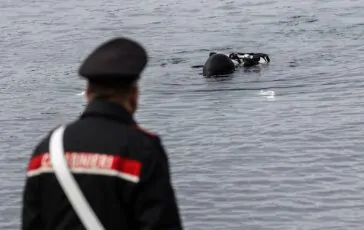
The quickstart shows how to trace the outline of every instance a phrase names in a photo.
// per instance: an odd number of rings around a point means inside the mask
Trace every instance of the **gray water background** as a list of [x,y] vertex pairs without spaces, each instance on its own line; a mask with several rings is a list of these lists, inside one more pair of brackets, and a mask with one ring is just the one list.
[[[364,157],[363,153],[364,69],[364,2],[360,0],[309,0],[305,1],[263,0],[220,1],[216,0],[184,1],[159,0],[133,1],[100,0],[84,1],[67,0],[61,1],[39,1],[1,0],[0,5],[0,91],[1,95],[0,132],[0,229],[19,229],[21,198],[26,165],[33,147],[55,125],[73,120],[83,111],[84,97],[77,95],[83,90],[84,82],[76,76],[79,64],[94,47],[114,36],[125,36],[136,39],[146,47],[151,58],[142,80],[141,103],[137,118],[144,126],[160,134],[169,153],[172,175],[185,227],[191,229],[364,229]],[[212,50],[219,51],[264,52],[269,54],[272,61],[269,66],[253,71],[239,71],[223,81],[202,78],[200,69],[192,69],[191,65],[202,64]],[[275,91],[274,98],[263,95]]]

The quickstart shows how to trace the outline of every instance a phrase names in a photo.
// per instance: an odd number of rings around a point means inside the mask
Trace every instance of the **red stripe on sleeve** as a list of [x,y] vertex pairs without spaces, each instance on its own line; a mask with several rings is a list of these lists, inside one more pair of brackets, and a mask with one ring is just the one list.
[[139,177],[140,175],[141,167],[141,163],[135,160],[128,159],[124,158],[119,157],[121,156],[116,156],[114,159],[112,168],[122,173],[124,173]]

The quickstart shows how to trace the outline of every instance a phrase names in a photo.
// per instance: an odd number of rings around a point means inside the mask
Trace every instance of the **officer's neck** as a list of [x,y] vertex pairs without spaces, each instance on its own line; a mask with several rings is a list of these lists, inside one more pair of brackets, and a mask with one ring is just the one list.
[[110,99],[108,100],[106,100],[112,103],[114,103],[123,107],[126,111],[132,115],[133,115],[136,109],[136,108],[137,107],[132,105],[134,104],[129,101],[121,100],[114,99],[116,100]]
[[135,113],[136,108],[130,104],[125,102],[120,102],[119,104],[123,107],[132,115]]
[[[113,99],[109,98],[111,99],[106,99],[107,102],[110,102],[118,105],[123,107],[126,111],[132,115],[135,113],[137,107],[136,103],[132,103],[132,101],[123,100],[117,99]],[[86,97],[87,103],[89,103],[95,99],[97,98],[90,97]]]

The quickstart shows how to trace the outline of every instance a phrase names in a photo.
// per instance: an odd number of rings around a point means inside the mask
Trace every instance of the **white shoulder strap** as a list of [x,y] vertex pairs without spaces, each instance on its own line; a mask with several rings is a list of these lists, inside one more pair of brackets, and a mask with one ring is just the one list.
[[85,228],[89,230],[104,230],[104,228],[83,195],[74,178],[70,172],[68,168],[66,160],[64,155],[63,140],[63,134],[66,126],[61,126],[52,133],[50,140],[50,147],[49,145],[51,162],[56,176],[60,184],[69,200],[75,211],[78,215]]

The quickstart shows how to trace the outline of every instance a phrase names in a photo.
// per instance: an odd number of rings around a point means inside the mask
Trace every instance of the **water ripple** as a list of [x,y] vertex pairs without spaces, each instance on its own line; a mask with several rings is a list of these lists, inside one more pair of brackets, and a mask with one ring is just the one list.
[[[2,48],[0,57],[1,121],[0,185],[1,189],[0,229],[19,229],[22,186],[24,182],[26,163],[35,144],[54,126],[77,117],[84,107],[85,100],[79,94],[85,85],[77,76],[78,66],[90,49],[108,37],[120,35],[136,38],[145,45],[151,58],[142,80],[141,103],[137,118],[144,126],[159,132],[170,156],[172,176],[186,229],[298,229],[312,230],[333,229],[362,229],[364,222],[364,195],[363,118],[363,48],[362,11],[364,7],[361,1],[346,0],[320,1],[285,1],[271,0],[239,1],[211,1],[177,2],[153,0],[141,1],[68,1],[28,1],[6,1],[0,2],[0,44]],[[266,68],[256,68],[249,71],[238,71],[228,78],[218,79],[203,79],[200,69],[192,69],[192,65],[202,65],[211,50],[219,51],[264,52],[270,54],[272,61]]]

